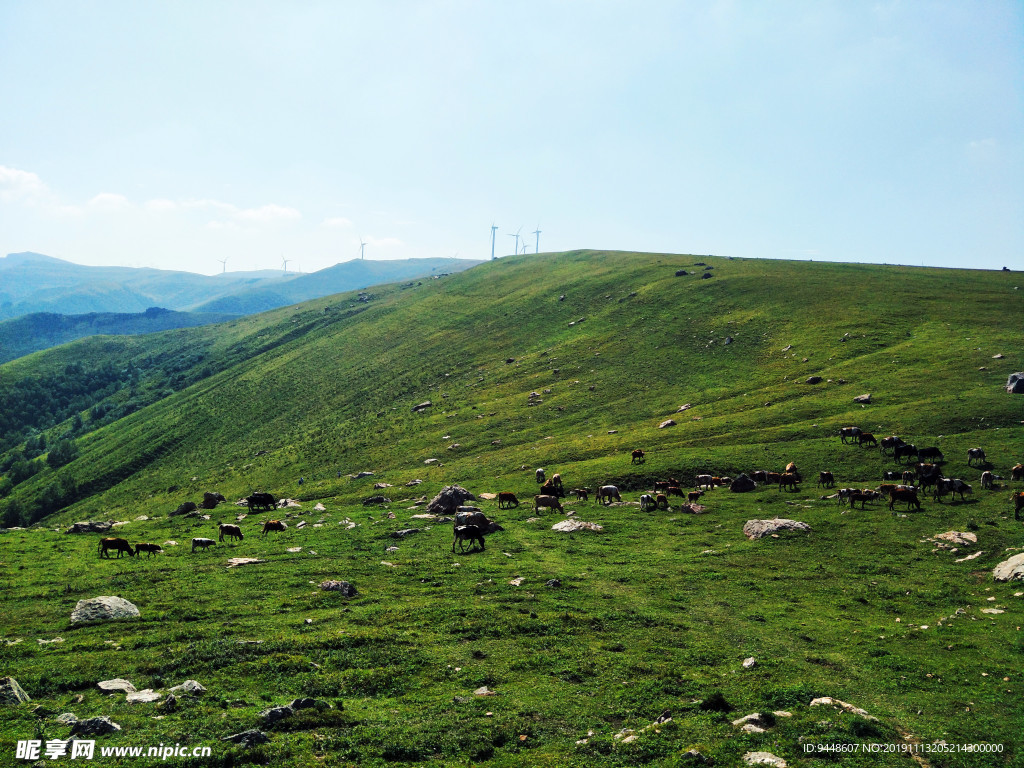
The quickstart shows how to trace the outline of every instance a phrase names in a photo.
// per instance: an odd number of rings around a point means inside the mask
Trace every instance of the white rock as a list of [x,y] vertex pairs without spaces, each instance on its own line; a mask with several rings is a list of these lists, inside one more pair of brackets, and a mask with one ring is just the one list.
[[748,669],[754,667],[756,663],[755,657],[749,657],[743,660],[742,666]]
[[772,766],[775,768],[787,768],[787,763],[781,758],[771,753],[762,751],[750,752],[744,754],[743,759],[745,764],[753,766],[763,765]]
[[993,578],[997,581],[1007,581],[1017,579],[1024,579],[1024,553],[1020,553],[998,564],[993,571]]
[[126,702],[131,703],[148,703],[158,701],[161,697],[163,695],[150,689],[145,689],[141,691],[131,692],[126,695]]
[[71,624],[86,622],[114,620],[137,618],[141,615],[139,609],[129,601],[116,596],[100,596],[95,598],[80,600],[71,615]]
[[130,681],[120,678],[102,681],[97,684],[99,688],[105,691],[121,691],[127,693],[133,693],[137,690]]

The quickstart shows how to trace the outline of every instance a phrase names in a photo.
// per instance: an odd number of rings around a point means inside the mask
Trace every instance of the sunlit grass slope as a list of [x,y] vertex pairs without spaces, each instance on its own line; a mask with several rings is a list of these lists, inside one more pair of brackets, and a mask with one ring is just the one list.
[[[345,293],[218,326],[116,342],[119,360],[196,353],[197,381],[79,439],[79,458],[18,484],[12,497],[27,499],[63,473],[95,492],[33,530],[5,534],[0,576],[9,596],[4,635],[25,642],[0,648],[5,667],[47,710],[110,715],[125,727],[110,743],[216,743],[210,763],[327,764],[674,765],[690,747],[731,766],[750,750],[770,750],[796,766],[836,764],[836,755],[806,753],[799,739],[852,743],[1002,742],[1005,752],[929,754],[934,766],[1012,765],[1020,745],[1021,598],[988,574],[1022,539],[1008,506],[1009,485],[983,492],[965,451],[980,444],[999,475],[1024,458],[1022,399],[1002,390],[1008,373],[1021,369],[1019,274],[583,251],[499,260],[443,279],[374,288],[368,301]],[[562,473],[568,488],[616,482],[632,502],[657,479],[780,468],[792,460],[808,478],[798,493],[712,491],[703,516],[574,503],[577,517],[604,525],[603,533],[560,534],[550,530],[558,514],[531,521],[536,467]],[[944,450],[945,472],[975,485],[968,502],[925,502],[922,512],[893,515],[882,502],[846,513],[813,485],[818,470],[831,469],[841,485],[876,485],[893,462],[875,450],[839,443],[838,429],[849,424]],[[211,535],[240,511],[221,505],[207,522],[166,517],[180,503],[216,489],[232,500],[258,488],[303,502],[283,537],[260,539],[261,514],[242,520],[246,541],[203,554],[187,552],[190,537]],[[452,555],[449,525],[414,519],[413,502],[453,482],[478,493],[514,490],[525,503],[516,511],[481,505],[505,526],[482,553]],[[211,696],[155,721],[152,709],[99,695],[94,682],[117,675],[154,689],[195,677]],[[85,519],[132,521],[117,530],[133,541],[179,541],[152,561],[97,562],[95,537],[67,536],[53,528]],[[268,745],[249,751],[216,740],[256,724],[258,711],[303,695],[322,697],[337,709],[274,725]],[[117,593],[140,605],[141,621],[72,629],[67,618],[78,598]],[[764,734],[746,734],[698,703],[717,691],[736,709],[731,718],[757,711],[790,711]],[[746,519],[777,516],[809,522],[812,533],[748,543],[741,531]],[[35,355],[0,373],[20,377],[115,342],[94,340]],[[963,562],[927,539],[948,529],[977,532],[979,557]],[[37,720],[25,709],[0,711],[4,743],[33,736]],[[845,754],[843,765],[915,765],[906,753]],[[834,696],[866,709],[878,721],[807,705],[816,696]],[[349,602],[312,586],[326,578],[348,579],[361,593]],[[650,724],[667,709],[673,720],[625,745],[613,734]],[[225,551],[268,561],[229,571]],[[395,518],[361,500],[384,493]],[[46,718],[38,726],[52,739],[65,733]],[[646,450],[646,464],[630,465],[633,448]],[[388,535],[410,526],[423,529],[403,540]],[[482,684],[498,692],[493,698],[473,696]]]

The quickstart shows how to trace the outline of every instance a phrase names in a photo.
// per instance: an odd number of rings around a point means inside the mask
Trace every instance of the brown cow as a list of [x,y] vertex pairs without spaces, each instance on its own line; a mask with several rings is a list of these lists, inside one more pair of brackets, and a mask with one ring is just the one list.
[[1010,477],[1011,481],[1017,481],[1024,480],[1024,464],[1019,463],[1011,468],[1011,475]]
[[668,500],[666,495],[662,494],[657,494],[655,500],[656,504],[656,508],[668,510],[669,506]]
[[556,488],[563,492],[564,496],[564,489],[562,479],[560,473],[555,473],[551,478],[550,483]]
[[109,537],[100,539],[98,547],[98,556],[109,558],[109,550],[116,550],[118,553],[117,557],[120,558],[122,554],[126,552],[130,557],[135,555],[135,552],[127,540],[121,538]]
[[1015,492],[1012,497],[1014,503],[1015,519],[1019,519],[1019,514],[1022,508],[1024,510],[1024,492]]
[[455,553],[455,544],[459,542],[460,551],[464,551],[464,545],[466,541],[471,541],[471,549],[478,543],[481,550],[485,550],[485,542],[483,532],[481,528],[475,525],[459,525],[454,527],[454,537],[452,547],[452,552]]
[[859,427],[853,426],[841,428],[840,433],[842,443],[847,443],[849,438],[850,443],[859,436],[862,431]]
[[553,478],[541,486],[540,491],[541,495],[547,495],[554,496],[558,498],[564,497],[564,490],[561,485],[557,485],[554,483]]
[[880,445],[881,452],[886,455],[893,451],[896,446],[904,444],[904,441],[899,436],[892,435],[882,439]]
[[220,535],[218,540],[223,543],[225,536],[226,536],[232,539],[236,538],[240,540],[244,540],[244,535],[239,526],[231,524],[225,524],[221,523],[219,526]]
[[697,491],[692,491],[687,494],[687,501],[690,503],[696,503],[706,491],[700,490]]
[[890,498],[889,509],[893,511],[896,501],[907,503],[909,509],[909,505],[914,505],[919,512],[921,507],[916,490],[912,490],[898,487],[890,492]]
[[632,451],[631,457],[632,455],[631,462],[633,464],[639,464],[645,462],[645,454],[643,450],[639,449],[636,449]]
[[671,496],[678,496],[682,497],[684,494],[681,488],[676,486],[668,486],[665,491],[666,495]]
[[863,446],[865,443],[869,443],[875,446],[878,446],[878,442],[874,435],[870,433],[862,433],[858,438],[859,445]]
[[835,483],[834,477],[832,471],[819,471],[819,480],[817,485],[820,487],[834,487]]
[[558,496],[544,494],[535,496],[534,510],[537,512],[542,508],[554,509],[560,512],[564,512],[563,508],[558,498]]
[[579,500],[584,501],[588,501],[589,497],[589,490],[585,488],[576,488],[578,489],[573,489],[568,493],[571,495],[575,495]]
[[515,507],[519,507],[519,501],[513,492],[499,492],[498,497],[498,509]]
[[973,461],[986,462],[986,456],[985,451],[980,447],[968,449],[968,466],[970,466]]
[[785,487],[787,487],[794,491],[798,490],[797,487],[798,478],[795,472],[786,472],[781,475],[779,481],[779,489],[781,490]]
[[287,526],[284,522],[277,520],[267,520],[264,524],[262,531],[263,538],[269,532],[282,532],[286,530]]
[[136,554],[141,556],[141,552],[147,552],[150,557],[157,553],[162,553],[163,551],[161,546],[154,543],[140,543],[135,546]]

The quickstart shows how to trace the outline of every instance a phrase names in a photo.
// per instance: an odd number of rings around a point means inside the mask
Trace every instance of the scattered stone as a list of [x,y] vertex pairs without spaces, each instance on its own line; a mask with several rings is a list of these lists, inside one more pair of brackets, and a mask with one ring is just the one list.
[[1016,372],[1009,375],[1006,386],[1007,393],[1024,394],[1024,372]]
[[985,608],[981,609],[981,613],[995,615],[1004,613],[1005,611],[1001,609],[993,608]]
[[[871,397],[872,397],[870,393],[866,393],[853,398],[854,402],[862,404],[866,404],[871,402]],[[839,383],[845,383],[841,379]]]
[[805,523],[787,519],[775,518],[771,520],[748,520],[742,529],[748,539],[755,540],[768,535],[774,535],[781,531],[811,531],[810,526]]
[[390,499],[382,495],[376,495],[363,499],[362,504],[366,506],[392,503]]
[[406,488],[407,487],[413,487],[418,485],[422,483],[423,481],[419,479],[415,479],[405,483]]
[[563,532],[576,532],[582,530],[603,531],[603,526],[590,522],[573,519],[569,519],[558,522],[552,526],[552,530]]
[[198,509],[198,505],[194,502],[188,501],[183,503],[168,515],[172,517],[180,515],[184,515],[189,513],[194,512]]
[[976,534],[969,532],[948,531],[934,536],[934,539],[946,541],[958,546],[964,546],[977,543],[977,538]]
[[520,586],[525,581],[525,577],[516,577],[509,582],[510,585],[516,586]]
[[466,489],[456,485],[450,485],[442,489],[429,503],[426,511],[433,514],[444,515],[454,515],[460,506],[465,506],[467,501],[475,501],[477,497]]
[[297,710],[314,708],[320,711],[330,709],[330,705],[327,702],[313,698],[307,697],[293,700],[289,706],[294,710]]
[[266,562],[266,560],[255,558],[249,558],[237,557],[229,559],[226,568],[232,568],[252,564],[257,564]]
[[63,726],[72,726],[78,722],[79,718],[72,713],[68,712],[57,716],[55,719],[57,723]]
[[361,471],[351,476],[354,479],[360,479],[374,475],[374,471]]
[[317,503],[314,507],[314,511],[326,511],[326,507],[321,503]]
[[710,764],[712,761],[697,750],[689,750],[680,756],[682,764]]
[[13,706],[30,701],[30,697],[13,677],[0,678],[0,706]]
[[676,422],[672,419],[667,419],[659,424],[658,428],[661,429],[676,425]]
[[676,412],[683,412],[692,408],[692,404],[688,403],[686,403],[678,408]]
[[119,678],[102,681],[97,684],[100,689],[108,692],[119,691],[126,693],[133,693],[137,690],[131,682],[125,679]]
[[421,403],[412,407],[412,412],[421,412],[427,408],[432,407],[433,403],[429,400]]
[[71,735],[103,735],[115,732],[121,730],[121,726],[105,716],[101,716],[77,721],[72,725]]
[[816,698],[811,701],[809,706],[827,706],[829,705],[837,707],[847,712],[877,722],[877,718],[870,715],[864,710],[846,702],[830,697],[822,697]]
[[732,721],[733,726],[741,728],[744,732],[751,733],[762,733],[775,725],[775,720],[773,715],[764,715],[756,712],[742,718]]
[[545,586],[552,588],[557,588],[562,586],[561,582],[558,578],[553,578],[545,582]]
[[978,551],[964,557],[955,559],[955,562],[959,563],[967,561],[972,560],[984,554],[984,551]]
[[821,383],[823,379],[819,376],[809,376],[805,381],[806,384],[812,384],[810,385]]
[[303,547],[294,547],[290,548],[287,548],[286,551],[290,553],[296,553],[301,552],[302,548]]
[[742,662],[742,666],[747,669],[753,668],[756,664],[756,657],[748,657]]
[[755,766],[764,765],[776,768],[787,768],[787,764],[785,760],[769,752],[761,751],[755,752],[748,752],[744,754],[743,758],[745,765]]
[[321,582],[319,586],[321,590],[330,591],[339,591],[346,597],[354,597],[358,595],[356,588],[347,581],[335,580],[329,580]]
[[161,697],[163,695],[151,689],[145,689],[141,691],[130,692],[126,696],[126,702],[131,703],[149,703],[158,701]]
[[419,532],[423,529],[415,528],[408,528],[410,529],[405,529],[394,531],[389,534],[391,538],[398,538],[400,539]]
[[1024,579],[1024,553],[1020,553],[998,564],[993,571],[993,577],[995,581],[1008,581],[1016,579]]
[[221,740],[240,744],[245,747],[249,748],[266,743],[269,739],[266,734],[256,729],[250,729],[240,733],[231,735],[224,738]]
[[87,622],[115,620],[137,618],[141,615],[139,609],[129,601],[117,596],[100,596],[92,599],[79,600],[71,616],[71,624]]
[[169,693],[174,694],[185,694],[195,696],[200,696],[206,692],[206,688],[197,681],[190,679],[179,685],[169,689]]
[[64,642],[64,638],[58,637],[51,640],[41,639],[37,639],[37,644],[44,645],[56,643],[60,643]]
[[496,692],[490,689],[486,685],[476,689],[473,693],[477,696],[492,696],[496,695]]
[[293,715],[295,711],[289,706],[281,706],[268,709],[260,713],[258,717],[263,725],[271,725]]
[[113,521],[90,521],[86,522],[76,522],[67,529],[66,533],[70,534],[93,533],[104,533],[109,532],[113,525]]

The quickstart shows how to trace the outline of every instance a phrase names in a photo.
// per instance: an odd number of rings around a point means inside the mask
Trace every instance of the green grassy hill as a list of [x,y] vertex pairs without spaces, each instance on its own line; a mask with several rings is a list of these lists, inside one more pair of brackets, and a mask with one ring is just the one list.
[[[0,397],[79,364],[125,373],[122,378],[74,378],[74,396],[17,423],[35,444],[37,471],[7,489],[0,511],[27,516],[71,503],[32,529],[3,534],[0,576],[9,596],[0,652],[4,668],[50,713],[107,714],[125,727],[102,744],[209,744],[213,755],[180,765],[291,764],[677,765],[691,747],[725,765],[739,764],[745,751],[769,750],[795,765],[916,765],[907,752],[810,753],[803,743],[1003,744],[1003,753],[922,752],[934,766],[1012,765],[1019,757],[1020,589],[991,582],[990,570],[1022,542],[1009,502],[1009,467],[1022,460],[1022,399],[1002,390],[1008,373],[1022,369],[1018,327],[1024,304],[1018,274],[586,251],[504,259],[421,285],[375,287],[367,299],[341,294],[210,327],[57,348],[0,367]],[[840,486],[874,486],[894,463],[877,450],[839,443],[838,428],[849,425],[943,449],[946,473],[974,484],[966,502],[923,498],[923,511],[892,514],[883,501],[850,511],[813,486],[818,470],[832,470]],[[781,469],[794,460],[807,478],[798,492],[708,493],[705,514],[641,513],[634,502],[658,479]],[[418,502],[454,482],[478,494],[514,490],[524,505],[507,511],[479,502],[506,530],[489,537],[486,552],[451,554],[451,525],[417,518]],[[216,489],[233,501],[257,488],[299,500],[283,536],[259,537],[264,512],[241,520],[245,541],[191,554],[187,542],[246,511],[222,504],[205,520],[167,516],[182,502]],[[561,473],[568,488],[617,483],[631,505],[599,508],[592,500],[566,506],[605,530],[565,534],[550,530],[562,515],[531,512],[535,468]],[[135,541],[178,541],[158,558],[99,562],[96,537],[59,533],[75,520],[126,520],[117,533]],[[165,688],[195,677],[209,693],[154,721],[155,707],[104,695],[94,683],[118,675],[141,687]],[[67,620],[77,599],[115,593],[139,605],[139,621],[72,629]],[[259,711],[304,695],[331,703],[268,727],[269,743],[247,750],[218,740],[258,724]],[[65,738],[68,730],[24,707],[0,710],[2,745],[24,738]],[[747,542],[743,522],[773,516],[807,521],[813,532]],[[929,539],[946,530],[975,532],[978,542],[953,554]],[[785,710],[764,733],[743,733],[730,719]],[[361,593],[351,600],[315,588],[324,579],[348,579]],[[876,720],[808,703],[828,695],[863,708]],[[75,459],[46,463],[45,444],[74,440]],[[986,467],[1007,478],[995,492],[982,490],[977,478]],[[649,726],[667,709],[672,718],[626,743],[616,733]],[[981,445],[991,463],[968,468],[966,450]],[[264,563],[226,569],[228,556],[258,557]],[[735,709],[728,716],[713,708],[717,693]],[[377,493],[392,499],[382,508],[361,503]],[[629,463],[634,447],[647,451],[645,464]]]

